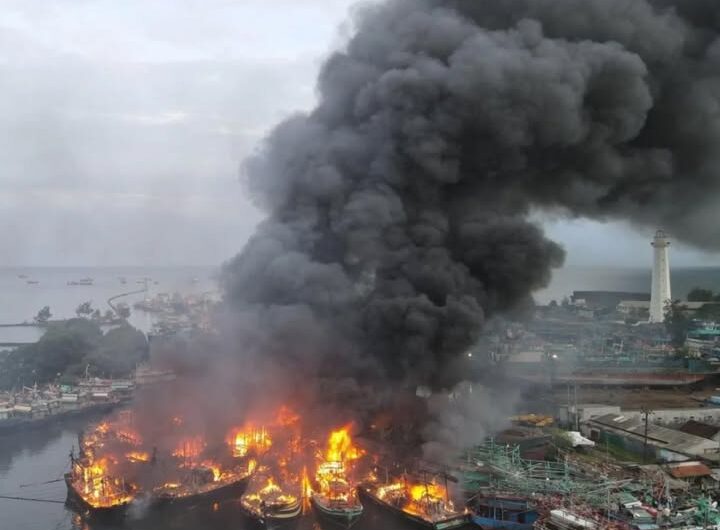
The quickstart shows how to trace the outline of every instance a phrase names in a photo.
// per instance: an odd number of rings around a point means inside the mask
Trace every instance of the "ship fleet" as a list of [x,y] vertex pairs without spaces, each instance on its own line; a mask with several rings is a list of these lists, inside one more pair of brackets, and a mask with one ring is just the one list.
[[183,435],[183,418],[172,418],[165,439],[173,439],[173,445],[160,447],[150,444],[139,430],[131,411],[122,411],[112,420],[99,423],[80,435],[78,455],[71,453],[71,469],[64,477],[67,488],[67,505],[86,518],[124,517],[132,505],[140,505],[151,510],[176,510],[190,506],[234,502],[245,516],[266,529],[293,528],[303,517],[315,516],[318,520],[337,528],[350,529],[358,523],[369,505],[415,527],[434,529],[456,528],[470,522],[469,512],[464,508],[455,508],[447,486],[435,476],[422,476],[403,473],[391,478],[386,472],[385,481],[378,480],[377,458],[358,446],[351,436],[352,426],[348,425],[332,430],[323,438],[301,437],[298,416],[283,406],[275,419],[266,424],[250,423],[230,429],[221,445],[202,437]]

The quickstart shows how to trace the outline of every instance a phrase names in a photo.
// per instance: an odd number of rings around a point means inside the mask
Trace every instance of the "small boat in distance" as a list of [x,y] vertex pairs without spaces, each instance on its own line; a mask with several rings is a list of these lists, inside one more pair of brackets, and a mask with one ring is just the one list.
[[30,285],[34,285],[39,284],[39,281],[37,280],[26,280],[26,284]]
[[67,282],[67,285],[72,286],[92,286],[94,282],[93,278],[82,278],[78,280],[70,281]]

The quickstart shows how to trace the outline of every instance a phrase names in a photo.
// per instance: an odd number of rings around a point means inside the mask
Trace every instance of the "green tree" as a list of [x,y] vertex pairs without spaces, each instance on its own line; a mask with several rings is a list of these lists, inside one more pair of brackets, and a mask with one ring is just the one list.
[[149,348],[147,340],[143,333],[126,323],[118,327],[111,329],[103,336],[97,348],[85,358],[85,362],[93,366],[94,370],[102,375],[115,377],[127,375],[140,362],[147,360]]
[[75,312],[78,317],[89,317],[93,312],[92,304],[90,300],[82,303],[77,307]]
[[712,290],[698,287],[694,287],[687,295],[687,300],[692,302],[713,301],[715,296]]
[[98,322],[84,318],[76,318],[65,321],[48,324],[48,330],[38,342],[17,349],[0,359],[0,388],[9,388],[21,385],[41,384],[56,380],[63,381],[71,381],[83,375],[86,366],[90,365],[92,373],[107,376],[127,376],[136,364],[148,358],[148,343],[144,334],[126,323],[103,334]]
[[679,299],[674,301],[668,301],[665,306],[665,315],[664,324],[674,347],[679,348],[683,346],[685,341],[690,321],[686,314],[687,308]]
[[46,323],[52,316],[49,306],[45,306],[39,310],[37,314],[34,318],[35,321],[39,323]]
[[80,370],[84,358],[97,348],[102,337],[102,332],[97,324],[86,319],[72,319],[50,324],[45,334],[35,343],[18,348],[6,356],[0,364],[0,387],[6,388],[19,385],[42,384],[56,379],[58,375],[65,373],[69,370]]

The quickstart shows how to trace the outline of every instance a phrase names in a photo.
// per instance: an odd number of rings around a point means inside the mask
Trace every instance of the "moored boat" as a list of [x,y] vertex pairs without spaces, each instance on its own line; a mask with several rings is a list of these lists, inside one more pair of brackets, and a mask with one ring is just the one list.
[[275,482],[272,478],[262,475],[253,478],[248,488],[241,498],[240,505],[244,513],[266,530],[294,529],[301,517],[303,512],[302,500],[299,496],[289,492]]
[[102,461],[94,462],[84,458],[77,459],[71,454],[71,471],[63,475],[67,488],[67,495],[66,504],[75,510],[85,515],[98,516],[113,516],[122,515],[127,509],[135,498],[136,491],[133,485],[127,483],[122,479],[109,475],[106,462]]
[[359,498],[365,504],[372,504],[388,515],[406,525],[416,528],[436,530],[444,530],[462,527],[469,522],[468,514],[463,511],[458,511],[445,497],[445,490],[434,484],[421,484],[412,486],[403,481],[391,484],[365,484],[358,487]]
[[351,528],[358,522],[363,511],[363,507],[358,498],[350,491],[347,494],[338,496],[330,496],[318,493],[313,493],[310,498],[311,504],[318,518],[323,520],[335,526],[345,529]]
[[475,497],[468,505],[472,522],[484,529],[525,530],[532,530],[539,516],[538,512],[525,498],[508,495],[491,495]]
[[244,492],[252,474],[252,470],[239,472],[227,473],[217,476],[213,470],[204,468],[193,469],[180,482],[169,482],[154,488],[150,495],[151,505],[155,507],[164,507],[172,505],[188,505],[210,503],[239,496]]

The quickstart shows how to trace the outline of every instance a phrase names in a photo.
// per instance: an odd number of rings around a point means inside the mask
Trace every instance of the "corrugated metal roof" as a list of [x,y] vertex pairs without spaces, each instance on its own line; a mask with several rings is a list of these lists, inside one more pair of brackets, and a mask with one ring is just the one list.
[[[678,453],[701,456],[708,458],[718,458],[717,443],[711,440],[651,423],[647,427],[647,437],[648,443],[656,447],[664,448]],[[636,417],[631,417],[615,414],[607,414],[589,420],[590,424],[600,425],[620,431],[638,439],[644,440],[645,426],[644,421]]]

